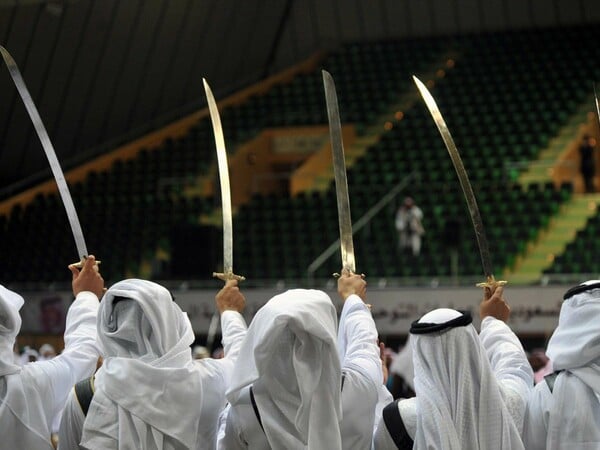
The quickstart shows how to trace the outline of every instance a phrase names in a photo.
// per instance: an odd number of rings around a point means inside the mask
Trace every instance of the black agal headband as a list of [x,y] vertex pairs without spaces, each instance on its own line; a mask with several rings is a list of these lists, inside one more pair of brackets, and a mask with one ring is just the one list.
[[411,324],[410,333],[413,334],[426,334],[438,332],[448,329],[457,327],[466,326],[472,323],[472,317],[469,311],[459,311],[462,315],[451,320],[443,323],[419,323],[419,321],[416,321]]
[[585,284],[581,284],[574,287],[573,287],[566,292],[563,297],[563,300],[567,300],[572,297],[581,293],[595,289],[599,289],[600,287],[600,282],[595,282],[597,283]]

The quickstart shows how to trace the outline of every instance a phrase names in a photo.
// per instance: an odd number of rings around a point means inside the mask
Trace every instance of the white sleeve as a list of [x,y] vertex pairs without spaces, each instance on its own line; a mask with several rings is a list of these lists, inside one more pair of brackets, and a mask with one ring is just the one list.
[[249,447],[244,443],[236,429],[234,422],[235,416],[231,414],[231,406],[229,403],[222,412],[219,418],[219,423],[217,439],[217,450],[245,450]]
[[545,381],[542,381],[536,385],[528,400],[523,430],[523,443],[528,450],[542,450],[546,449],[547,436],[550,411],[552,409],[554,399]]
[[493,371],[500,386],[501,393],[519,431],[523,430],[523,419],[528,398],[533,387],[533,372],[521,343],[515,334],[504,322],[489,316],[484,318],[481,324],[480,338],[489,360]]
[[24,366],[23,371],[34,379],[42,396],[45,400],[45,409],[50,414],[49,420],[57,414],[66,402],[69,392],[78,381],[90,376],[94,373],[99,355],[99,348],[96,342],[96,320],[99,304],[96,294],[85,291],[78,294],[68,311],[64,336],[65,348],[62,353],[53,359]]
[[222,342],[223,345],[225,358],[236,360],[241,349],[242,343],[246,335],[247,330],[247,326],[243,317],[239,312],[228,310],[221,313]]
[[340,320],[338,334],[338,347],[342,370],[349,369],[357,371],[377,385],[382,384],[383,380],[382,366],[377,343],[378,333],[369,308],[358,295],[350,295],[345,301]]
[[62,415],[59,432],[59,443],[58,450],[78,450],[82,435],[83,425],[85,418],[74,392],[73,388],[70,393]]
[[342,443],[344,449],[367,448],[372,440],[379,390],[382,386],[383,380],[383,375],[377,340],[377,331],[370,310],[359,296],[351,295],[346,300],[341,314],[338,333],[338,348],[342,371],[344,376],[342,394],[343,419],[341,423]]
[[222,341],[224,352],[224,358],[215,360],[209,358],[201,360],[206,367],[213,367],[220,372],[223,379],[225,389],[228,388],[237,358],[240,352],[247,330],[246,322],[241,314],[235,311],[227,310],[221,314]]

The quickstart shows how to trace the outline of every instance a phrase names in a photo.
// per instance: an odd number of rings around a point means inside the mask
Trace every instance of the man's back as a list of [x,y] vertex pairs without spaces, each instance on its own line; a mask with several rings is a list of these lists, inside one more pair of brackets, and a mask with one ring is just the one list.
[[571,289],[565,294],[559,317],[559,323],[548,344],[547,353],[553,364],[555,371],[536,386],[528,402],[524,430],[524,439],[527,449],[574,449],[583,450],[600,448],[600,339],[600,280],[591,280]]
[[[194,334],[188,317],[173,300],[169,291],[162,286],[145,280],[131,279],[116,283],[106,293],[100,309],[98,321],[98,338],[105,359],[102,368],[95,376],[95,390],[81,433],[81,447],[91,449],[155,449],[176,450],[188,448],[211,449],[215,446],[218,415],[225,404],[225,392],[232,374],[233,364],[246,331],[245,323],[239,311],[243,308],[245,301],[237,288],[230,283],[217,296],[217,303],[221,312],[225,358],[218,360],[193,360],[190,346],[194,340]],[[70,442],[78,442],[77,420],[73,420],[74,429],[61,431],[70,435]],[[70,407],[68,411],[73,414],[79,411]]]
[[[52,420],[62,409],[72,386],[81,379],[91,375],[94,369],[98,354],[96,343],[96,318],[98,307],[98,297],[101,293],[103,281],[99,274],[91,268],[94,263],[93,256],[86,264],[82,272],[86,290],[93,286],[96,293],[75,289],[77,276],[74,277],[74,291],[77,297],[67,312],[65,335],[65,348],[62,354],[48,361],[29,363],[22,367],[13,366],[12,357],[12,346],[20,328],[21,322],[18,311],[23,300],[20,296],[0,286],[0,376],[0,446],[3,448],[37,450],[47,450],[53,448],[50,440],[50,427]],[[16,297],[19,301],[14,303]]]

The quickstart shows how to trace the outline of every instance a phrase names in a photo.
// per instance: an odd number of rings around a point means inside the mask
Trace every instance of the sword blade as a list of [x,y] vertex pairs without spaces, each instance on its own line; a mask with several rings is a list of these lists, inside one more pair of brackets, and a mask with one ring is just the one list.
[[223,270],[225,275],[229,274],[233,274],[233,248],[232,217],[230,183],[228,169],[227,156],[222,126],[218,109],[211,89],[206,80],[203,79],[215,140],[220,184],[222,206],[223,228]]
[[75,242],[78,254],[81,259],[87,257],[88,253],[87,248],[77,213],[66,181],[55,151],[38,111],[32,99],[16,63],[10,54],[4,47],[0,46],[0,52],[12,79],[26,108],[47,158],[58,188],[68,219]]
[[342,264],[343,268],[353,273],[356,271],[356,267],[352,233],[352,227],[346,168],[340,118],[336,91],[334,81],[330,73],[324,70],[322,72],[326,100],[330,134],[336,190]]
[[597,110],[597,117],[600,125],[600,105],[596,91],[596,87],[595,82],[593,85],[595,101]]
[[493,280],[493,274],[491,258],[487,239],[478,206],[469,179],[458,150],[447,126],[435,101],[427,88],[417,77],[413,76],[415,83],[429,110],[446,146],[459,179],[472,221],[480,253],[484,273],[488,280]]

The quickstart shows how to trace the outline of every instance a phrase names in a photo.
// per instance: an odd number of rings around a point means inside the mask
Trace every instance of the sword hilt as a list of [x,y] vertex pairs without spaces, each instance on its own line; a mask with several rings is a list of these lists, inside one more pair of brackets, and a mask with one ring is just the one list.
[[216,278],[220,279],[223,281],[233,280],[237,280],[239,282],[244,281],[246,277],[239,275],[237,275],[232,272],[228,272],[222,273],[213,272],[212,276]]
[[[341,273],[336,273],[338,272],[331,274],[334,276],[332,277],[338,278],[345,274],[353,275],[352,274],[356,273],[350,269],[342,269]],[[359,275],[363,278],[365,278],[367,276],[363,273],[362,273]]]
[[[88,257],[83,257],[79,262],[71,264],[69,265],[76,267],[76,268],[81,270],[83,267],[84,262],[87,258]],[[102,261],[98,260],[96,261],[96,265],[100,265]]]
[[489,288],[493,291],[496,287],[500,286],[503,286],[507,284],[507,281],[503,280],[495,280],[494,276],[490,274],[485,282],[477,283],[476,286],[482,288]]

